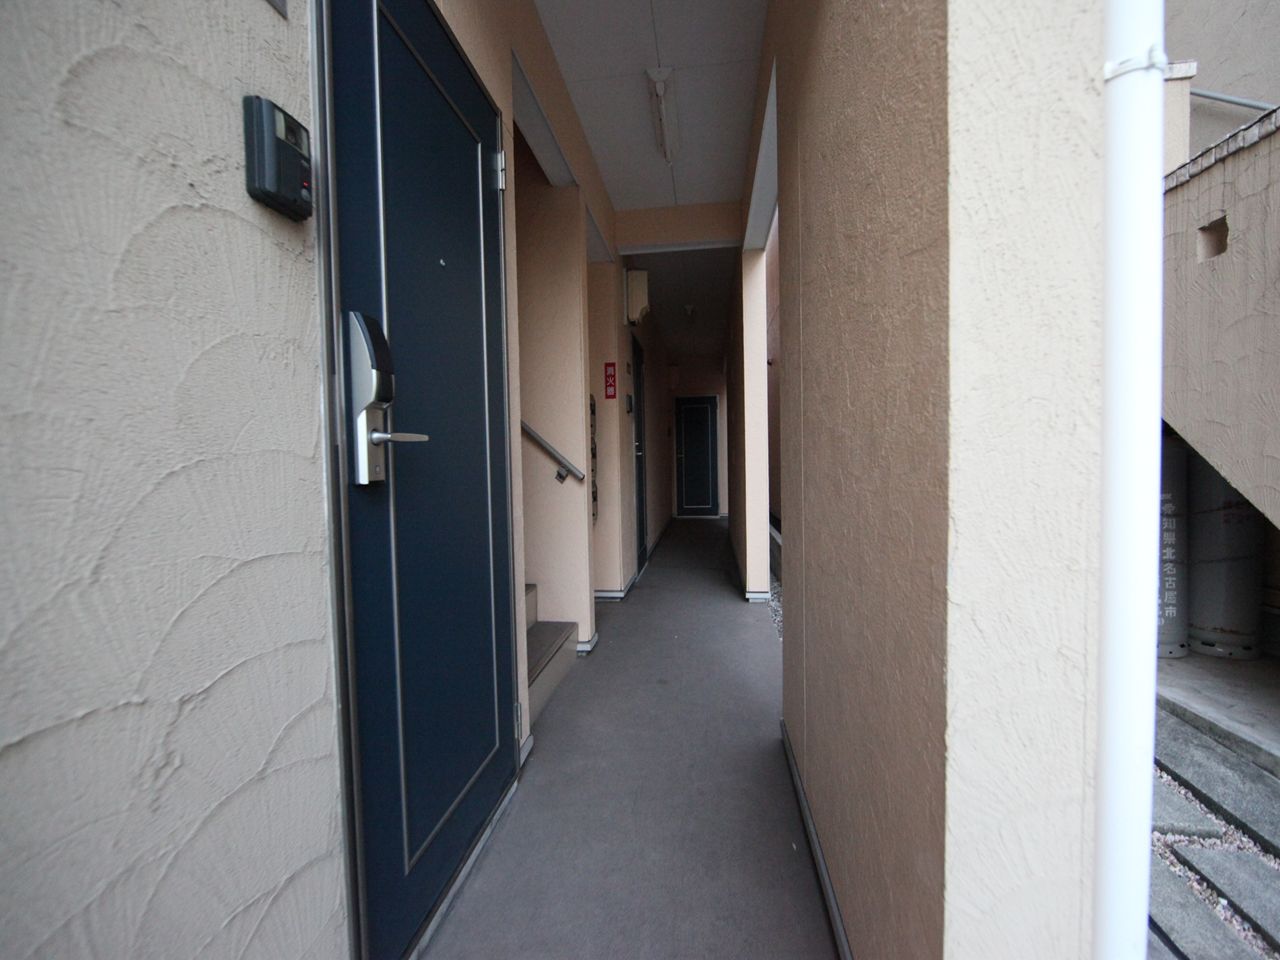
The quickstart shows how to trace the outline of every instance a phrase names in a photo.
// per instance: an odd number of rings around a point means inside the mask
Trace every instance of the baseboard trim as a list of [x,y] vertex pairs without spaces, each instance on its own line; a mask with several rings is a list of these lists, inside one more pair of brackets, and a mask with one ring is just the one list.
[[782,740],[794,790],[801,813],[807,838],[818,876],[831,930],[840,960],[853,960],[839,907],[835,897],[824,855],[818,837],[797,765],[785,721],[780,721]]
[[770,600],[771,595],[769,591],[744,591],[744,598],[749,602],[755,603],[766,602]]
[[588,641],[584,642],[578,642],[577,647],[577,652],[579,657],[588,654],[594,650],[598,642],[598,632],[594,632]]
[[519,761],[520,767],[523,767],[534,746],[534,737],[532,733],[521,743],[520,759]]
[[595,601],[602,601],[615,602],[620,601],[626,597],[627,590],[596,590],[593,592]]
[[[464,863],[456,875],[442,901],[431,920],[408,954],[409,960],[424,960],[427,949],[436,932],[448,913],[479,857],[484,850],[499,820],[503,817],[518,786],[518,780],[514,780],[511,784]],[[532,742],[532,736],[527,742]]]

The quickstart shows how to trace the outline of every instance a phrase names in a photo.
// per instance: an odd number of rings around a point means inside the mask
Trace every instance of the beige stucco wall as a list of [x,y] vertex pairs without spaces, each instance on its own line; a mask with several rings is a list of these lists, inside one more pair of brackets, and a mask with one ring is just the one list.
[[768,394],[766,373],[768,296],[766,250],[744,250],[738,277],[742,290],[730,335],[727,356],[727,410],[728,454],[726,471],[729,490],[728,510],[731,540],[744,590],[751,595],[769,592],[768,487],[769,483]]
[[[813,0],[771,5],[758,89],[757,132],[773,59],[777,60],[779,184],[781,490],[784,517],[784,715],[855,957],[1081,957],[1089,953],[1097,526],[1080,519],[1098,516],[1101,280],[1101,6],[1033,3],[992,31],[989,5],[970,0],[876,11]],[[1054,117],[1042,131],[1027,117]]]
[[831,0],[798,2],[771,3],[757,102],[762,106],[772,59],[777,58],[781,332],[781,426],[784,622],[784,714],[855,958],[940,957],[943,952],[945,662],[947,530],[947,397],[946,8],[941,2],[872,9]]
[[[1165,327],[1164,410],[1166,420],[1274,523],[1280,523],[1280,331],[1280,253],[1275,239],[1280,233],[1280,135],[1274,134],[1216,163],[1165,193]],[[1197,251],[1199,229],[1225,214],[1229,228],[1226,252],[1202,262]]]
[[741,239],[742,231],[741,212],[737,203],[696,204],[618,211],[616,218],[616,238],[619,249],[625,253],[716,246],[737,246]]
[[985,0],[950,0],[948,7],[948,195],[950,393],[946,691],[946,957],[1079,959],[1090,955],[1094,743],[1100,516],[1103,116],[1101,75],[1103,0],[1064,5],[1054,0],[1033,0],[1002,10],[1009,28],[994,31]]
[[[629,341],[624,355],[620,345],[625,330],[622,303],[622,271],[616,263],[590,263],[588,267],[588,296],[590,361],[588,371],[588,390],[596,399],[596,446],[598,514],[592,528],[592,590],[621,591],[630,577],[624,578],[624,525],[634,526],[633,496],[624,496],[624,473],[631,471],[630,458],[624,458],[623,439],[631,446],[629,419],[626,413],[623,371],[630,353]],[[613,400],[605,397],[604,370],[607,362],[615,362],[619,388]],[[627,489],[633,489],[634,481],[629,477]],[[632,555],[634,551],[634,532],[630,539]]]
[[347,955],[333,638],[330,630],[322,401],[324,370],[313,221],[296,225],[250,200],[244,189],[241,96],[250,91],[270,97],[311,126],[308,4],[294,0],[288,22],[260,0],[205,4],[137,0],[124,4],[21,0],[0,7],[0,284],[7,293],[0,311],[0,482],[6,562],[1,573],[0,776],[6,786],[0,809],[0,954],[8,956],[341,958]]
[[[1221,4],[1207,0],[1166,0],[1166,49],[1171,60],[1195,59],[1199,69],[1192,86],[1280,105],[1280,59],[1275,55],[1276,38],[1280,36],[1280,5],[1270,0],[1235,0]],[[1197,98],[1191,101],[1191,151],[1193,155],[1258,117],[1259,112]]]
[[781,519],[781,486],[780,401],[781,397],[780,364],[781,347],[780,276],[780,260],[778,244],[778,223],[775,215],[766,244],[766,299],[767,322],[766,335],[768,430],[768,510]]
[[[514,162],[516,200],[522,415],[527,423],[585,473],[590,465],[586,362],[588,358],[586,212],[578,186],[551,187],[523,140],[517,140]],[[555,480],[556,464],[533,440],[522,438],[525,578],[538,587],[539,618],[577,622],[581,642],[595,633],[591,577],[591,514],[589,481]]]

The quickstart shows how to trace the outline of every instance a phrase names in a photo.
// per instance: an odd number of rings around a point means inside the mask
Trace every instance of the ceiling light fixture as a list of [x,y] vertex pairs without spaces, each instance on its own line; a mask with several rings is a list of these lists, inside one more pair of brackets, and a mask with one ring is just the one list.
[[678,131],[674,90],[673,70],[669,68],[649,68],[647,72],[650,88],[650,100],[657,143],[668,165],[672,164],[678,151]]

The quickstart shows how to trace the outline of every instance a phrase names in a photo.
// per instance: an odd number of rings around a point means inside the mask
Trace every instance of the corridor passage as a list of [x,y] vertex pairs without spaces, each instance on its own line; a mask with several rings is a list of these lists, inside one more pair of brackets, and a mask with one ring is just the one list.
[[546,707],[534,729],[535,745],[511,804],[425,954],[429,960],[604,960],[722,958],[737,960],[828,960],[836,956],[780,740],[781,648],[766,604],[747,604],[734,585],[732,553],[724,520],[673,520],[643,576],[623,602],[597,605],[598,647],[578,662]]

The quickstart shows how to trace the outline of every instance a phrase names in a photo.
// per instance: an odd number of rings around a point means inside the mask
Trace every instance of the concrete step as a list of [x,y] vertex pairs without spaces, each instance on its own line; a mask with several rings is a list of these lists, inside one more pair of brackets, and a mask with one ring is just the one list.
[[577,659],[578,624],[571,622],[539,621],[527,632],[527,651],[529,675],[529,712],[531,725],[535,722],[554,690],[564,678]]
[[1187,866],[1203,877],[1273,948],[1280,949],[1280,873],[1254,854],[1247,851],[1219,848],[1188,847],[1174,847],[1174,855]]
[[1154,931],[1149,930],[1148,937],[1148,945],[1147,960],[1181,960],[1173,952],[1159,937]]
[[1184,878],[1179,876],[1153,852],[1151,860],[1150,914],[1152,923],[1186,960],[1257,960],[1257,954],[1215,912],[1211,907],[1197,896]]
[[1212,811],[1250,836],[1269,853],[1280,856],[1280,780],[1165,710],[1158,710],[1157,715],[1156,760],[1159,766],[1187,788]]
[[1153,788],[1154,793],[1153,830],[1157,833],[1189,837],[1222,838],[1224,830],[1221,826],[1207,816],[1183,795],[1167,782],[1156,777]]
[[565,642],[575,637],[575,654],[577,626],[572,622],[548,621],[538,621],[529,628],[527,635],[527,643],[529,683],[533,684]]
[[526,631],[530,630],[538,620],[537,599],[537,588],[535,584],[525,584],[525,591],[526,613]]

